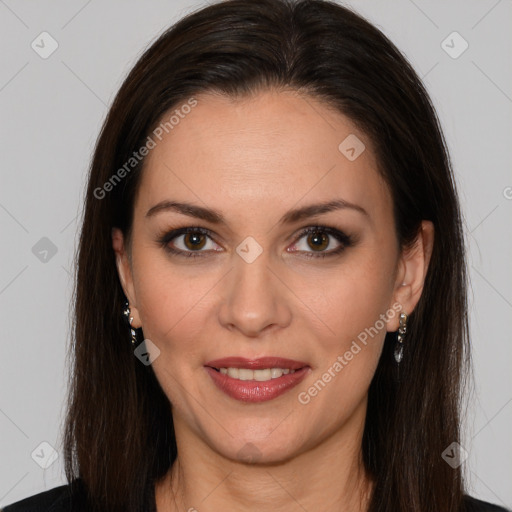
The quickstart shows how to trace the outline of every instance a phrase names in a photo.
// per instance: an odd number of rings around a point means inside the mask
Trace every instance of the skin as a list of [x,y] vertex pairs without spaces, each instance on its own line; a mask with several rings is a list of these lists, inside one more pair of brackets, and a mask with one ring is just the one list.
[[[361,445],[369,386],[378,363],[386,332],[398,330],[398,313],[387,316],[383,326],[338,374],[306,406],[298,401],[298,394],[308,390],[350,347],[359,334],[396,306],[410,315],[422,293],[434,237],[432,222],[424,221],[413,248],[400,251],[394,227],[390,192],[379,174],[369,139],[345,117],[314,98],[284,91],[265,91],[237,100],[211,93],[196,96],[198,104],[148,155],[136,199],[131,245],[117,228],[111,232],[119,276],[131,308],[134,324],[161,350],[152,367],[162,387],[172,404],[179,458],[165,478],[156,485],[157,511],[194,510],[283,511],[366,510],[372,482],[362,466]],[[254,358],[273,355],[307,362],[312,370],[303,382],[277,399],[253,405],[234,400],[217,389],[202,365],[210,360],[233,355]],[[200,238],[203,257],[189,258],[168,254],[157,239],[168,230],[187,226],[209,228],[213,235]],[[304,254],[318,254],[317,246],[299,233],[303,228],[316,225],[333,227],[356,238],[340,255],[307,259]],[[172,199],[218,210],[226,219],[225,227],[168,210],[146,218],[146,212],[160,201]],[[353,209],[339,209],[284,226],[278,220],[290,209],[340,198],[365,208],[367,216]],[[349,134],[355,134],[367,147],[357,159],[351,162],[337,148]],[[250,235],[264,250],[251,264],[240,257],[235,249]],[[192,253],[194,241],[182,235],[169,243]],[[247,463],[239,452],[252,442],[256,463]],[[335,250],[341,243],[329,234],[323,252]]]

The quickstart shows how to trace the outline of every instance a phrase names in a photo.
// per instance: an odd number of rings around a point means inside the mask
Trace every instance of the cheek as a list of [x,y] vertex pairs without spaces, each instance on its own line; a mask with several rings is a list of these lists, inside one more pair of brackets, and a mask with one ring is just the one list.
[[[338,425],[347,421],[363,404],[378,364],[387,330],[385,317],[396,312],[389,310],[389,299],[391,291],[388,278],[383,274],[390,271],[380,264],[369,267],[363,264],[347,265],[346,270],[339,273],[336,279],[331,279],[327,291],[322,298],[323,306],[320,310],[323,322],[316,333],[312,333],[318,344],[315,350],[317,357],[317,366],[313,375],[298,391],[298,403],[308,411],[311,418],[319,417],[324,419],[315,426],[319,434],[327,435]],[[327,325],[329,334],[325,335]]]
[[[376,256],[374,252],[365,250],[356,252],[340,264],[336,270],[316,277],[314,291],[304,283],[303,289],[301,293],[305,300],[313,304],[327,326],[331,335],[345,340],[357,337],[359,333],[375,325],[380,316],[388,310],[393,291],[393,258],[382,255]],[[386,329],[380,321],[377,325],[378,330]]]
[[182,358],[193,360],[200,348],[199,343],[204,337],[204,327],[211,316],[212,300],[216,294],[216,287],[223,285],[217,272],[201,270],[192,263],[178,265],[170,261],[170,257],[165,252],[147,248],[142,248],[134,258],[135,278],[134,282],[138,307],[144,329],[144,337],[154,342],[159,348],[170,364]]
[[[318,330],[318,339],[322,355],[319,372],[323,373],[329,371],[336,373],[336,383],[332,388],[342,389],[345,397],[353,397],[356,401],[366,390],[376,369],[387,331],[387,320],[396,316],[396,311],[390,306],[393,290],[393,271],[395,262],[392,248],[379,252],[374,245],[355,252],[340,265],[338,269],[316,283],[322,284],[322,293],[310,294],[304,301],[316,302],[314,310],[319,313],[322,321]],[[319,325],[317,320],[314,325]]]
[[174,408],[188,415],[195,407],[194,400],[190,397],[201,397],[200,389],[198,389],[197,372],[204,362],[205,340],[205,327],[211,315],[211,299],[215,294],[215,283],[219,280],[203,275],[194,279],[186,272],[180,271],[178,266],[173,269],[169,262],[161,267],[155,263],[151,266],[149,262],[141,276],[137,292],[137,301],[140,297],[140,312],[144,330],[144,337],[151,340],[160,349],[160,354],[152,364],[155,375]]

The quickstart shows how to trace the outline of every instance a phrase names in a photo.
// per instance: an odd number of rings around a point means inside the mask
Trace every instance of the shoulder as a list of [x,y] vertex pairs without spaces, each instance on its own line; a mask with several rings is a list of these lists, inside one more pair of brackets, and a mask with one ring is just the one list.
[[465,512],[510,512],[509,510],[499,506],[486,502],[477,499],[468,495],[464,496]]
[[70,512],[74,507],[85,504],[85,491],[79,478],[70,484],[62,485],[34,495],[6,506],[0,512]]

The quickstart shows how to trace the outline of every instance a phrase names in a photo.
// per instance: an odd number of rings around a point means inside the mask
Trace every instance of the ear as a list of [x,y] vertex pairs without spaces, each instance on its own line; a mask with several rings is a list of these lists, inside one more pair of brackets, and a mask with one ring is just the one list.
[[[422,223],[412,247],[403,250],[400,256],[395,282],[392,302],[389,307],[396,311],[396,303],[400,304],[401,309],[397,313],[402,311],[409,315],[415,308],[421,296],[423,290],[425,279],[429,265],[434,243],[434,227],[431,221],[423,220]],[[397,314],[388,320],[387,325],[387,331],[392,332],[397,331],[399,324],[399,315]]]
[[124,236],[122,231],[118,228],[112,228],[112,243],[116,258],[116,264],[119,277],[124,293],[128,300],[130,309],[130,316],[133,317],[132,327],[137,328],[141,327],[140,315],[136,306],[136,297],[133,282],[131,263],[124,241]]

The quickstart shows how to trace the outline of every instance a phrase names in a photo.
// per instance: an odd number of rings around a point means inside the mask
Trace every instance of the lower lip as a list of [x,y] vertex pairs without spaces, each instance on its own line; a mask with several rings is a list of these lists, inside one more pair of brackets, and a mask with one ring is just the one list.
[[310,372],[310,367],[304,367],[296,371],[268,381],[260,381],[250,380],[244,381],[232,378],[215,370],[210,367],[204,367],[218,388],[229,396],[237,400],[250,403],[269,401],[283,394],[298,385],[306,376]]

